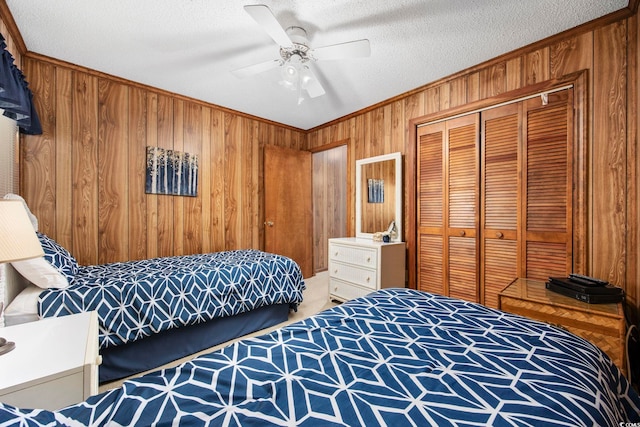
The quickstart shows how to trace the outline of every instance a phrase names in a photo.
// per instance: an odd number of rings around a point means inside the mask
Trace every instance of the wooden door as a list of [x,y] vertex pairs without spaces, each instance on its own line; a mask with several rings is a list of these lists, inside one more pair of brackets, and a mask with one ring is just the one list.
[[446,295],[448,291],[445,285],[444,242],[444,169],[445,123],[441,122],[420,127],[417,134],[418,146],[418,165],[417,170],[418,192],[419,196],[417,206],[418,230],[417,255],[418,262],[417,281],[418,289],[422,291]]
[[549,94],[546,104],[539,97],[482,112],[481,236],[481,303],[494,308],[498,305],[498,293],[516,277],[544,280],[551,276],[564,276],[572,271],[573,260],[572,251],[573,156],[571,90]]
[[479,193],[478,118],[479,114],[472,114],[446,121],[447,128],[445,174],[445,195],[447,242],[445,253],[448,260],[448,287],[450,296],[475,302],[479,302],[478,270],[478,236],[479,214],[478,205]]
[[478,213],[478,114],[466,116],[422,127],[418,130],[419,149],[418,162],[419,203],[418,201],[419,234],[418,255],[419,262],[418,279],[419,289],[473,301],[478,301],[477,241]]
[[265,251],[288,256],[298,263],[305,278],[313,276],[312,243],[312,189],[311,152],[302,151],[270,146],[264,146],[264,161]]
[[575,161],[574,157],[573,126],[573,89],[548,95],[548,103],[543,103],[539,97],[524,102],[523,125],[525,136],[524,157],[521,188],[522,199],[521,226],[521,258],[523,262],[521,276],[533,279],[546,280],[550,276],[564,276],[573,271],[572,243],[573,239],[573,177]]
[[521,203],[519,188],[521,187],[519,161],[521,157],[520,149],[522,145],[521,124],[521,112],[522,108],[520,104],[512,104],[482,112],[481,123],[481,205],[481,241],[480,282],[481,302],[489,307],[498,308],[498,294],[510,282],[523,274],[518,243],[518,220]]

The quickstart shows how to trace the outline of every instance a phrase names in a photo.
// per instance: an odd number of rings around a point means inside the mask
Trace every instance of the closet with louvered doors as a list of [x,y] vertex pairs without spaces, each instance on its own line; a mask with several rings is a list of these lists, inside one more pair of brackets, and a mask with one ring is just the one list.
[[479,301],[478,278],[478,243],[477,236],[479,216],[478,204],[479,194],[478,172],[479,156],[478,148],[479,114],[472,114],[420,127],[417,134],[418,144],[418,183],[419,189],[418,220],[418,277],[419,289],[472,301]]
[[517,276],[544,280],[553,275],[565,275],[572,271],[572,217],[574,162],[572,88],[546,95],[545,101],[539,96],[455,118],[421,126],[417,129],[418,221],[418,289],[483,303],[491,307],[498,306],[498,293]]

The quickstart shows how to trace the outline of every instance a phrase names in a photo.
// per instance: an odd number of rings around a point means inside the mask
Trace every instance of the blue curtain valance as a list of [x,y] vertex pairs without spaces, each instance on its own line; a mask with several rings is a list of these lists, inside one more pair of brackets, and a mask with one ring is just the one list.
[[41,124],[38,117],[33,100],[33,95],[23,74],[14,63],[14,58],[6,48],[5,38],[0,33],[0,47],[2,48],[0,54],[0,109],[4,110],[3,115],[16,121],[21,133],[36,135],[42,133]]

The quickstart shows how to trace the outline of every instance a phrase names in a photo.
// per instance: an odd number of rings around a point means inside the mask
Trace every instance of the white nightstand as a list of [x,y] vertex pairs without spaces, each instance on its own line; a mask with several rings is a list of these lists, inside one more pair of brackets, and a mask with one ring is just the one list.
[[0,336],[16,343],[15,350],[0,356],[0,402],[22,408],[58,409],[82,401],[98,392],[98,367],[100,360],[98,349],[98,324],[96,312],[88,312],[56,318],[48,318],[38,321],[4,328],[0,328]]

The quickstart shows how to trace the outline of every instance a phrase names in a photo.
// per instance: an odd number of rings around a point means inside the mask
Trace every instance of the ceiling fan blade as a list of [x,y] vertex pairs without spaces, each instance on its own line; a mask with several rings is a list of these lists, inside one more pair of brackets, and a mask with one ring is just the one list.
[[302,83],[303,87],[308,93],[310,98],[313,98],[321,96],[325,94],[325,91],[315,74],[309,67],[305,67],[304,72],[302,77],[303,79]]
[[277,20],[269,8],[265,5],[245,5],[244,9],[258,24],[262,26],[267,33],[278,45],[286,47],[291,47],[293,44],[286,32]]
[[235,76],[239,78],[243,78],[264,72],[277,67],[281,65],[281,60],[277,59],[275,60],[271,60],[264,62],[237,69],[232,71]]
[[321,47],[314,49],[312,54],[315,59],[320,60],[329,60],[358,57],[368,57],[371,53],[369,40],[364,39],[354,41],[337,44]]

